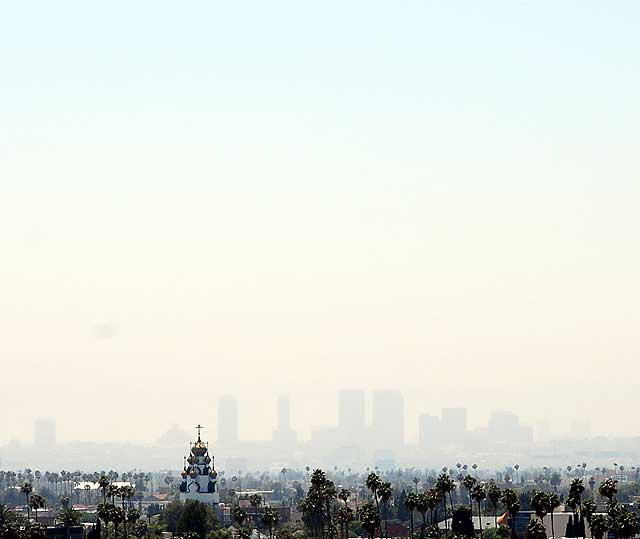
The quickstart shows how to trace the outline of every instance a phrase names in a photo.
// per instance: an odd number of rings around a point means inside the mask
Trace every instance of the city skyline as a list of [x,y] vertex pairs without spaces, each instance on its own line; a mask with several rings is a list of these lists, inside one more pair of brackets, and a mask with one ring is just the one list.
[[[416,417],[406,416],[404,395],[396,390],[367,390],[350,388],[341,390],[335,394],[336,412],[335,419],[322,425],[291,424],[291,408],[295,406],[288,395],[278,395],[270,404],[275,412],[273,425],[265,427],[270,434],[262,438],[252,437],[250,432],[241,435],[241,426],[252,410],[243,411],[239,403],[241,399],[231,394],[223,394],[213,405],[213,413],[209,414],[210,421],[203,420],[208,440],[215,443],[233,444],[244,441],[279,441],[286,445],[298,442],[303,443],[313,442],[315,433],[332,431],[336,446],[345,445],[346,441],[358,436],[372,435],[394,441],[389,447],[409,445],[427,446],[446,444],[460,444],[467,433],[492,428],[492,422],[503,421],[516,425],[525,425],[535,436],[536,442],[570,437],[587,439],[601,434],[592,432],[590,422],[585,419],[576,419],[570,422],[562,432],[550,432],[548,421],[533,423],[522,422],[521,418],[511,410],[501,409],[491,410],[485,420],[468,424],[469,409],[462,407],[445,407],[433,410],[418,410]],[[45,446],[55,444],[58,439],[58,422],[55,418],[42,416],[34,419],[31,438],[13,440]],[[139,442],[147,443],[170,434],[177,424],[166,425],[165,430]],[[395,410],[388,410],[387,403],[398,403]],[[62,439],[61,443],[89,440],[77,439]],[[406,429],[416,434],[412,436],[405,436]],[[429,438],[424,438],[424,432],[429,432]],[[386,423],[394,424],[390,430]],[[400,422],[403,428],[396,428]],[[183,426],[179,431],[185,433]]]

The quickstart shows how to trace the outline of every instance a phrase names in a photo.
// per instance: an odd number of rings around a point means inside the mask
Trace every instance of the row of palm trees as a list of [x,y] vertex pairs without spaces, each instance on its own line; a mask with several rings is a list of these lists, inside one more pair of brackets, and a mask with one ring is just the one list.
[[[260,511],[259,516],[260,521],[268,530],[270,539],[273,539],[273,533],[279,521],[279,514],[277,509],[273,507],[267,506]],[[251,536],[251,530],[245,527],[245,523],[249,522],[249,516],[246,510],[237,504],[231,511],[231,515],[234,520],[239,526],[240,535],[242,539],[249,539]],[[254,493],[249,500],[252,506],[257,509],[262,505],[262,498],[258,495]]]

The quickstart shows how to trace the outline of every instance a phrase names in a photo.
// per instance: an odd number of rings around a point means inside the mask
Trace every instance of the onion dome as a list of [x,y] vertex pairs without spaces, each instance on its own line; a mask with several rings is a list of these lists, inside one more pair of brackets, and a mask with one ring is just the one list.
[[187,473],[186,469],[183,469],[183,471],[181,473],[182,478],[185,479],[186,479],[188,474]]
[[199,439],[198,440],[192,447],[191,450],[192,455],[197,456],[195,457],[200,457],[204,456],[207,452],[208,450],[206,445]]
[[193,456],[191,455],[190,455],[187,460],[188,463],[192,465],[193,464],[195,463],[195,460]]
[[211,470],[210,474],[209,472],[209,477],[213,479],[217,478],[218,474],[217,471],[213,470]]
[[190,474],[189,474],[192,479],[197,477],[198,473],[198,470],[194,467],[193,469],[192,467]]

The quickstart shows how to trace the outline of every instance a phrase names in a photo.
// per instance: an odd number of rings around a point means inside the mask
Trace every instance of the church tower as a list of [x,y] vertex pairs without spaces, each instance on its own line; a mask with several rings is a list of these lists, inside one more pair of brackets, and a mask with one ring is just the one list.
[[217,472],[215,471],[213,457],[209,456],[208,447],[201,439],[200,432],[202,428],[200,424],[196,427],[198,434],[197,441],[190,445],[190,450],[189,457],[185,457],[184,467],[181,473],[182,479],[179,490],[180,490],[179,499],[183,502],[187,500],[197,500],[215,508],[219,502],[219,496],[217,482]]

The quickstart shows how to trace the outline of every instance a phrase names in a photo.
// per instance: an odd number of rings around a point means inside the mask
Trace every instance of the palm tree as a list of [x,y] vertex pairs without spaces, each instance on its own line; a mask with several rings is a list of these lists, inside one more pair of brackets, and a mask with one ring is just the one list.
[[488,484],[486,490],[487,496],[492,505],[493,509],[494,517],[494,525],[497,530],[497,507],[502,495],[502,492],[493,479]]
[[589,526],[593,539],[603,539],[604,534],[608,531],[609,527],[609,520],[606,515],[602,514],[594,514],[590,519]]
[[385,537],[388,537],[388,504],[392,496],[393,490],[390,482],[382,482],[379,487],[377,492],[379,496],[382,503],[383,509],[383,516],[385,527]]
[[618,481],[614,479],[608,478],[601,483],[599,487],[599,494],[607,499],[611,502],[617,493],[617,485]]
[[546,495],[547,500],[547,507],[549,514],[550,512],[551,519],[552,537],[555,538],[554,521],[554,510],[560,506],[560,500],[558,496],[555,492],[551,492]]
[[546,493],[542,492],[543,491],[534,490],[531,495],[529,504],[531,508],[539,519],[543,520],[548,513],[549,508],[548,505],[548,501]]
[[380,516],[378,508],[369,502],[367,502],[361,506],[359,516],[363,529],[367,532],[369,539],[373,539],[376,530],[380,525]]
[[116,507],[114,506],[111,511],[111,520],[114,524],[114,538],[117,539],[118,535],[118,528],[119,524],[125,522],[126,518],[126,515],[124,511],[121,507]]
[[425,492],[421,492],[423,493],[418,494],[416,500],[416,509],[422,516],[423,525],[422,523],[422,529],[425,529],[427,525],[426,520],[426,511],[430,509],[429,495]]
[[65,507],[57,514],[57,519],[64,524],[65,529],[67,538],[71,537],[70,536],[70,528],[80,524],[80,514],[76,511],[70,507]]
[[537,520],[531,519],[527,526],[527,535],[528,539],[547,539],[546,531],[544,526],[541,520]]
[[427,503],[430,513],[430,521],[431,525],[436,525],[438,520],[438,508],[440,500],[440,494],[435,487],[426,491],[426,499]]
[[[370,472],[365,481],[365,486],[372,492],[378,513],[380,513],[380,507],[379,503],[378,490],[381,486],[382,482],[379,476],[374,472]],[[380,530],[380,534],[382,537],[382,530]]]
[[31,484],[27,482],[26,482],[21,486],[20,491],[25,495],[26,501],[27,511],[28,515],[28,519],[30,519],[30,514],[29,497],[31,494],[33,490],[33,488]]
[[269,535],[270,539],[273,539],[273,531],[279,520],[279,516],[278,511],[274,508],[270,507],[266,507],[263,511],[261,519],[263,524],[268,527],[269,531]]
[[451,504],[451,509],[453,513],[452,493],[455,488],[455,484],[447,473],[443,472],[438,478],[436,485],[437,490],[441,493],[443,499],[445,524],[445,529],[449,530],[448,529],[447,514],[447,495],[448,493]]
[[281,497],[281,501],[283,508],[285,504],[284,498],[285,494],[286,482],[286,478],[287,468],[283,467],[280,473],[281,473],[283,478],[282,482]]
[[135,492],[133,487],[129,485],[124,485],[118,489],[118,495],[121,499],[121,505],[123,513],[124,513],[123,526],[124,539],[127,539],[128,535],[127,522],[128,524],[127,511],[127,503],[133,496]]
[[410,521],[410,535],[411,539],[413,539],[414,535],[414,517],[413,513],[417,506],[419,496],[416,493],[410,492],[405,496],[404,504],[409,513]]
[[597,509],[597,505],[594,500],[588,499],[583,502],[582,505],[581,513],[585,518],[590,525],[592,516],[596,513]]
[[336,513],[336,520],[340,526],[342,539],[347,539],[348,535],[348,531],[349,525],[353,519],[353,511],[347,505],[340,507]]
[[465,476],[462,482],[465,488],[467,488],[468,492],[469,502],[470,508],[472,505],[472,501],[471,492],[477,481],[473,476],[469,475]]
[[105,537],[108,537],[108,525],[110,521],[112,521],[113,512],[114,506],[110,504],[105,501],[105,502],[98,505],[97,510],[97,514],[98,518],[104,521],[105,525],[105,531],[104,533]]
[[35,514],[35,522],[38,523],[38,509],[41,509],[45,507],[45,501],[43,497],[38,494],[32,494],[29,498],[28,504],[30,508],[34,510]]
[[577,514],[578,508],[582,514],[581,508],[582,506],[581,496],[585,489],[583,485],[582,479],[577,478],[572,481],[570,487],[569,492],[565,502],[567,506],[572,509],[574,523],[578,523],[578,518]]
[[102,490],[103,498],[103,502],[106,503],[107,488],[109,487],[110,483],[109,479],[106,476],[102,475],[98,481],[98,485],[101,490]]
[[509,518],[511,530],[512,537],[515,539],[515,515],[519,512],[520,508],[520,504],[519,499],[517,494],[514,490],[507,488],[502,493],[501,501],[505,506],[509,514]]
[[471,494],[472,499],[477,503],[478,507],[479,524],[480,532],[480,537],[482,537],[483,530],[482,523],[482,518],[481,507],[482,501],[487,497],[484,486],[480,483],[476,483],[473,488]]
[[246,510],[236,505],[231,511],[231,516],[238,524],[241,527],[241,529],[248,516]]

